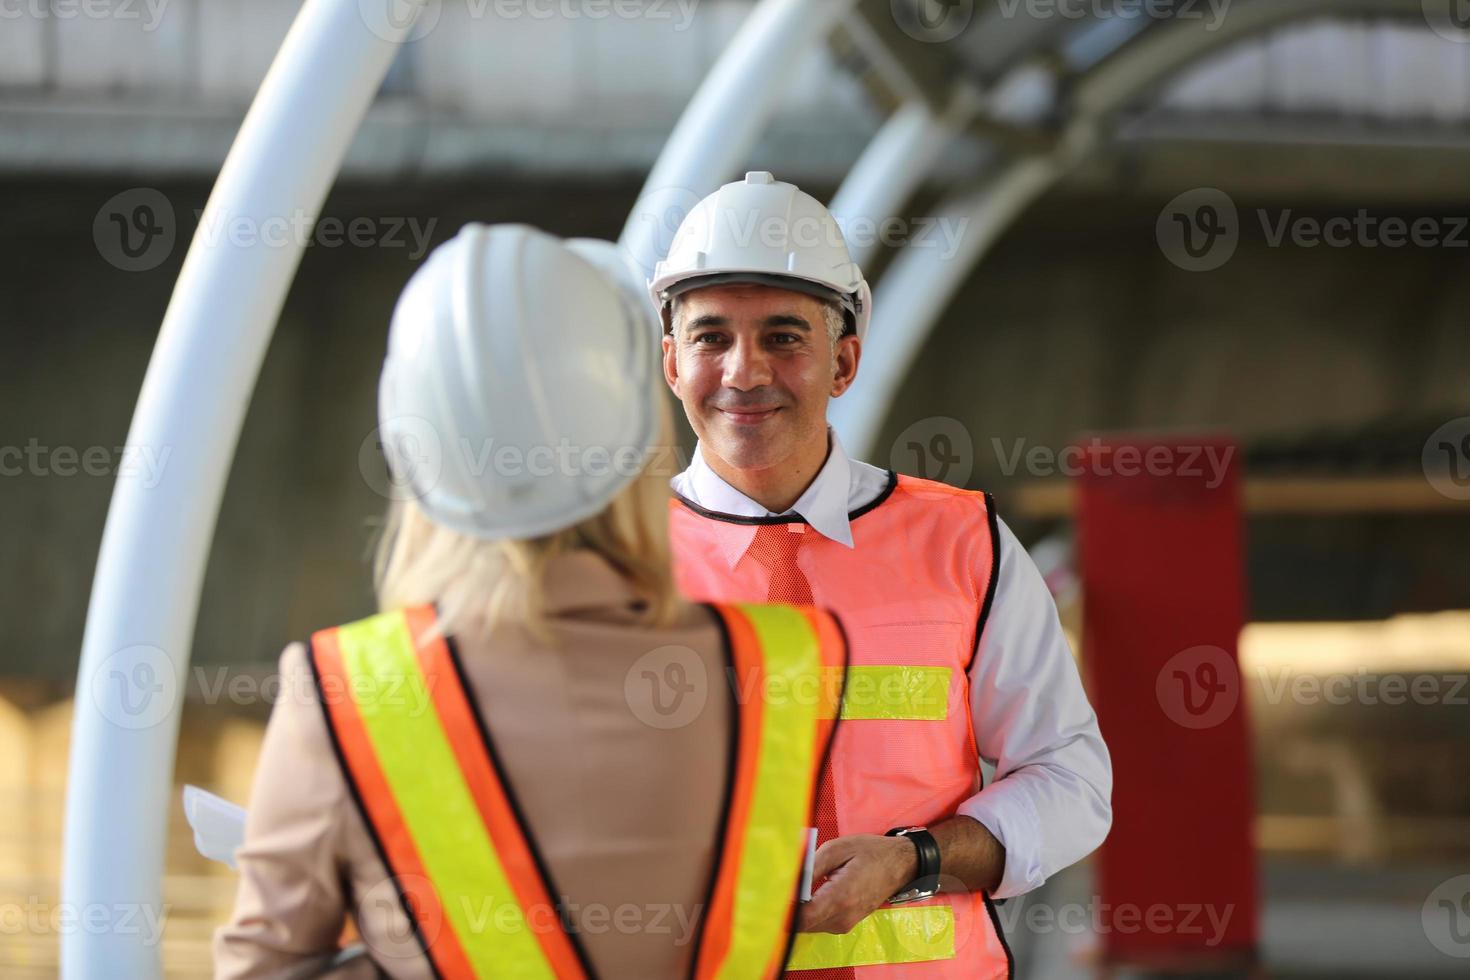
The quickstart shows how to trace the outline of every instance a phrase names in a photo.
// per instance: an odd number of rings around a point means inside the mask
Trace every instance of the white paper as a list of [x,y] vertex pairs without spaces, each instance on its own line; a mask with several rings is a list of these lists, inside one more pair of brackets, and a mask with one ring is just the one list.
[[818,835],[818,828],[808,828],[807,849],[801,878],[800,893],[800,901],[807,902],[812,899],[813,874]]
[[186,785],[183,790],[183,803],[186,817],[193,831],[196,847],[203,856],[235,868],[235,851],[243,843],[245,827],[246,810],[242,807],[193,785]]

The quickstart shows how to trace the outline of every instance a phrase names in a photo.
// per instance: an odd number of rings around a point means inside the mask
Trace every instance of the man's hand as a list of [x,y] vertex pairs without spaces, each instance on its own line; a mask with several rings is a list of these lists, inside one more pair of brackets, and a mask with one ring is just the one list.
[[816,851],[812,881],[827,880],[814,890],[813,899],[799,909],[797,931],[846,934],[862,919],[884,904],[917,876],[917,852],[914,843],[903,838],[865,834],[833,838]]
[[[797,931],[845,933],[917,878],[917,851],[913,842],[904,838],[865,834],[832,838],[816,851],[813,873],[814,898],[799,909]],[[941,851],[941,891],[996,890],[1002,880],[1005,864],[1005,849],[979,821],[966,816],[953,816],[929,827]]]

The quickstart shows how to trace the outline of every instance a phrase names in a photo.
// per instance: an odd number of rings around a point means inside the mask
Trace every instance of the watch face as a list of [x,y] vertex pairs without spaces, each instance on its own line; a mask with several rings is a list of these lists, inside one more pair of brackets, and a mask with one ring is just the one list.
[[926,899],[938,894],[938,889],[924,889],[912,888],[893,896],[888,900],[889,904],[901,904]]

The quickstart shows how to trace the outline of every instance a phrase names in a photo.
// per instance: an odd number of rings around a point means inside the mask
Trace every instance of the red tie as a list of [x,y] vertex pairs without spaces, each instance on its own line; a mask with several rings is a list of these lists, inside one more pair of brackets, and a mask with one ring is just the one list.
[[814,605],[810,584],[797,562],[797,555],[805,535],[805,524],[768,524],[759,526],[747,554],[770,573],[766,598],[767,602]]
[[[760,524],[746,554],[770,573],[766,597],[769,602],[814,605],[810,583],[797,561],[797,555],[809,531],[805,524]],[[829,765],[822,765],[815,801],[815,817],[819,845],[838,835],[837,815],[832,775]],[[799,972],[800,980],[852,980],[854,973],[851,967]]]

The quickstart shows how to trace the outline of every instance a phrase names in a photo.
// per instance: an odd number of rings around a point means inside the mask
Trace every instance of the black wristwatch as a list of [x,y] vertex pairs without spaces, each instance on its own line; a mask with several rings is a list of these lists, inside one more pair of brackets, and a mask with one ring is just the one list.
[[938,893],[940,886],[940,870],[941,852],[936,840],[928,830],[922,827],[892,828],[884,835],[903,837],[911,841],[915,846],[918,856],[917,875],[907,888],[889,899],[889,904],[900,904],[929,898]]

